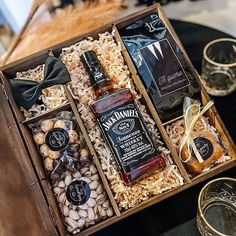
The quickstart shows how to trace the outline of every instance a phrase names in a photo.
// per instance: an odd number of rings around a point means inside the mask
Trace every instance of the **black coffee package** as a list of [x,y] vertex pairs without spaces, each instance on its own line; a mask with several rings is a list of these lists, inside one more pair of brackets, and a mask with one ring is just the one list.
[[184,55],[165,25],[160,19],[157,14],[151,14],[135,22],[120,30],[119,32],[126,47],[133,61],[151,99],[162,121],[162,123],[182,115],[182,106],[184,97],[189,96],[187,97],[199,98],[200,89],[198,84],[193,75]]

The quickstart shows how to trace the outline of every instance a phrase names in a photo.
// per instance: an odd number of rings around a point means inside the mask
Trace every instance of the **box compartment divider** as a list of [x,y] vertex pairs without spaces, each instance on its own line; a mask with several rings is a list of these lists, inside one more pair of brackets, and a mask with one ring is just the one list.
[[82,134],[87,144],[91,154],[93,157],[93,159],[98,171],[103,183],[108,196],[110,200],[112,206],[116,215],[119,216],[121,215],[119,208],[114,198],[112,191],[110,187],[107,179],[103,171],[99,160],[96,152],[90,140],[89,136],[85,127],[78,111],[76,105],[72,96],[70,93],[69,89],[65,86],[64,86],[66,93],[67,96],[69,100],[73,111]]
[[[227,143],[232,160],[225,162],[214,167],[209,171],[190,179],[173,146],[163,126],[168,123],[162,124],[146,91],[140,79],[128,53],[124,46],[117,29],[124,27],[133,22],[147,15],[157,12],[163,21],[183,52],[191,69],[191,71],[202,88],[202,101],[205,105],[210,99],[202,85],[199,76],[190,61],[182,45],[172,27],[158,4],[151,7],[121,19],[114,21],[113,29],[115,30],[115,39],[122,44],[122,53],[131,72],[133,81],[146,102],[147,108],[153,117],[162,137],[171,153],[171,155],[185,181],[184,185],[170,190],[166,192],[152,197],[133,208],[123,211],[120,210],[115,200],[111,189],[107,179],[103,171],[95,150],[91,142],[85,127],[76,106],[75,102],[66,86],[64,86],[68,100],[68,103],[58,107],[34,118],[26,120],[13,98],[8,80],[14,78],[16,72],[32,68],[36,66],[44,63],[47,56],[48,49],[43,50],[20,60],[9,64],[0,68],[4,72],[0,72],[0,76],[3,82],[2,86],[6,94],[6,98],[10,107],[22,140],[18,142],[23,144],[22,150],[26,150],[29,159],[24,162],[31,161],[32,171],[36,173],[37,180],[35,186],[31,186],[35,194],[34,200],[39,199],[40,202],[45,202],[45,206],[49,208],[48,210],[44,209],[39,210],[46,215],[44,224],[48,224],[47,229],[52,225],[52,235],[69,235],[66,231],[61,216],[60,211],[45,175],[41,157],[32,138],[32,134],[26,124],[38,121],[40,119],[55,114],[59,111],[69,109],[73,111],[84,138],[93,157],[94,161],[104,185],[109,198],[115,213],[115,215],[83,230],[77,235],[88,235],[108,226],[116,222],[142,210],[167,198],[208,179],[226,170],[236,166],[236,148],[214,106],[207,113],[210,118],[211,124],[214,124],[217,129]],[[58,44],[51,47],[55,56],[59,56],[63,47],[69,46],[84,39],[89,36],[96,38],[99,33],[107,31],[111,32],[112,28],[112,22],[105,26]],[[40,189],[38,197],[36,191],[37,184]],[[52,219],[54,221],[55,229],[52,222],[48,222]],[[24,173],[30,176],[30,173]],[[50,211],[51,215],[47,212]]]
[[171,143],[167,134],[157,113],[154,107],[150,98],[147,93],[147,92],[138,75],[135,67],[125,47],[119,34],[118,30],[114,24],[113,29],[115,33],[115,37],[116,41],[120,43],[121,45],[123,55],[127,65],[128,65],[134,83],[139,92],[143,97],[144,98],[146,107],[148,108],[159,130],[163,140],[170,151],[171,153],[171,157],[172,157],[180,172],[180,173],[185,180],[186,182],[190,182],[190,179],[184,167],[179,158],[175,149]]

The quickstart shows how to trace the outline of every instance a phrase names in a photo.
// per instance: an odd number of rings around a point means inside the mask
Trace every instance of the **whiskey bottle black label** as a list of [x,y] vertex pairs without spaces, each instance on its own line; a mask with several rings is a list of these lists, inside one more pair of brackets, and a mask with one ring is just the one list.
[[143,162],[144,160],[157,155],[157,151],[152,140],[142,119],[139,111],[135,103],[131,102],[126,103],[121,105],[107,111],[101,114],[97,117],[99,125],[104,135],[108,142],[111,149],[120,165],[124,167],[129,166],[129,167],[138,165],[138,164]]

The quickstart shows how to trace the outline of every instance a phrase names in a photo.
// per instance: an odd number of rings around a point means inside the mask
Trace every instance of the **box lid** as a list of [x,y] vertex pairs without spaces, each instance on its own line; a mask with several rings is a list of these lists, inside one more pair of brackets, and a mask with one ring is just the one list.
[[3,88],[0,83],[0,131],[1,129],[0,138],[0,164],[1,168],[0,175],[0,221],[1,235],[58,235],[55,227],[48,207],[39,184],[28,154],[26,150],[16,123],[10,108]]

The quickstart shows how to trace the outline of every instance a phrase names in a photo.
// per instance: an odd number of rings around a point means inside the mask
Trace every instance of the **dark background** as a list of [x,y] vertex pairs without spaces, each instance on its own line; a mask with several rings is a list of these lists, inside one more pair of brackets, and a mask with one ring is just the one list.
[[[197,201],[198,195],[201,189],[209,180],[193,187],[167,199],[148,208],[106,228],[92,235],[95,236],[143,236],[155,236],[159,235],[164,236],[196,236],[200,235],[196,227],[195,218],[197,210]],[[177,33],[194,66],[200,75],[201,71],[201,62],[203,50],[204,47],[208,42],[218,38],[229,37],[233,37],[214,29],[200,25],[176,20],[171,20],[172,25]],[[234,93],[225,97],[211,97],[215,102],[216,107],[230,134],[235,143],[236,139],[236,90]],[[236,168],[233,168],[215,177],[236,177]]]

